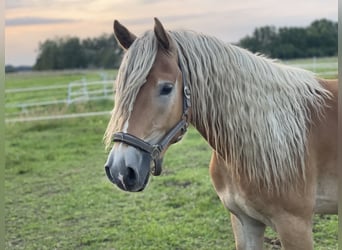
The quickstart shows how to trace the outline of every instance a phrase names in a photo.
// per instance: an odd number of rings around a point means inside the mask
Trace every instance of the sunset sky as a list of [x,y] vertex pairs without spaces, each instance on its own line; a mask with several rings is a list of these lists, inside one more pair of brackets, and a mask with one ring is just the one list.
[[138,35],[153,27],[153,17],[158,17],[167,29],[183,28],[213,35],[227,42],[236,42],[241,38],[253,32],[254,28],[266,25],[273,25],[277,27],[288,26],[307,26],[313,21],[323,17],[336,22],[338,18],[338,0],[204,0],[64,0],[6,0],[5,43],[5,63],[15,65],[34,65],[39,43],[51,38],[69,36],[76,36],[82,38],[99,36],[104,33],[111,34],[113,21],[117,19],[134,33]]

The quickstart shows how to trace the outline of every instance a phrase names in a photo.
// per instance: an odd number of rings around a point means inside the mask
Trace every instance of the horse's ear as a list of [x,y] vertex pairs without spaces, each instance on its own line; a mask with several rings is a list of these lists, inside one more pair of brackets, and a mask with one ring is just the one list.
[[118,41],[123,48],[127,50],[129,48],[136,38],[136,36],[129,31],[129,30],[116,20],[114,20],[114,26],[113,24],[114,32],[115,36]]
[[162,48],[166,50],[170,50],[171,42],[169,36],[162,25],[160,21],[156,18],[154,18],[155,22],[154,32],[158,41]]

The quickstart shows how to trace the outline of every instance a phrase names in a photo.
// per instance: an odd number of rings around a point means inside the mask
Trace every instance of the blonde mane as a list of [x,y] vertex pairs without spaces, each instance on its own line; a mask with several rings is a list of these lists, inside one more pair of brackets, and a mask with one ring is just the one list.
[[[317,81],[312,73],[276,63],[264,57],[255,55],[245,50],[229,44],[224,43],[215,38],[187,31],[171,31],[170,35],[176,43],[179,51],[178,55],[184,69],[183,76],[189,84],[191,90],[192,114],[192,124],[196,127],[204,128],[206,138],[210,138],[214,143],[213,148],[226,160],[231,171],[237,178],[243,175],[256,185],[265,187],[274,192],[284,192],[301,181],[305,181],[307,131],[310,124],[312,111],[320,113],[329,94]],[[150,70],[157,52],[157,43],[152,32],[147,32],[144,36],[136,40],[126,54],[121,65],[116,83],[115,109],[105,135],[107,145],[109,145],[112,134],[122,129],[123,122],[127,120],[133,107],[134,101]]]

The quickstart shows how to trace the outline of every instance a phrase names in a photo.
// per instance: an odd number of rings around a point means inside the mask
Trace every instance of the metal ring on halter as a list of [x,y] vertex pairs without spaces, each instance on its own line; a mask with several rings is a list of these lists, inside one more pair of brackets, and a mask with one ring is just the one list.
[[188,86],[185,86],[184,89],[184,96],[187,98],[185,99],[190,99],[190,90]]
[[151,174],[154,176],[159,176],[161,174],[162,170],[162,163],[163,159],[162,158],[158,158],[160,159],[157,159],[153,161],[154,163],[154,165],[151,170]]
[[159,156],[161,152],[159,147],[158,145],[154,145],[152,151],[151,150],[150,154],[153,160],[157,159]]

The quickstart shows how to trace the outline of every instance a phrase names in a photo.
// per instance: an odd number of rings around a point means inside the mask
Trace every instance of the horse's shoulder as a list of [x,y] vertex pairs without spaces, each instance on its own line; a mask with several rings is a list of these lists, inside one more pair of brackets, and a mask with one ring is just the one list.
[[338,89],[338,79],[317,79],[319,83],[320,83],[322,87],[329,91],[335,97],[337,97]]

